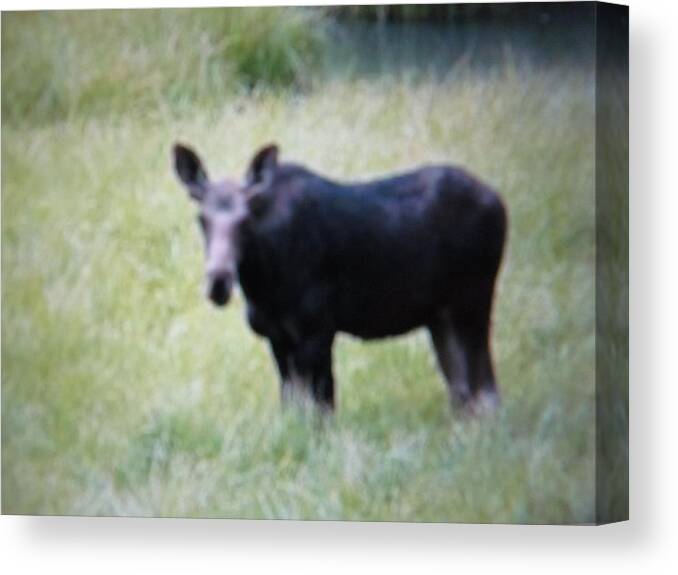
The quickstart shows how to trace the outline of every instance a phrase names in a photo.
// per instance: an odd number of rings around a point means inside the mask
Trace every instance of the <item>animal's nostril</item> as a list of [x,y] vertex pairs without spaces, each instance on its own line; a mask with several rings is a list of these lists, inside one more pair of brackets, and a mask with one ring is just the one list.
[[216,305],[225,305],[230,297],[231,285],[232,281],[230,275],[224,274],[226,275],[211,276],[208,281],[208,296]]

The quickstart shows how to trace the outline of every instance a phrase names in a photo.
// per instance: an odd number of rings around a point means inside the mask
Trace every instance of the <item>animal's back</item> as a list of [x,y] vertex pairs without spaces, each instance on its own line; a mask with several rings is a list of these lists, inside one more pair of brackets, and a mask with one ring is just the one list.
[[[497,196],[489,188],[459,169],[437,165],[394,177],[356,185],[337,184],[310,174],[306,183],[299,183],[293,221],[288,225],[298,234],[297,243],[310,242],[314,261],[306,261],[305,281],[317,293],[321,285],[323,297],[319,301],[338,329],[366,338],[400,334],[427,323],[436,310],[451,303],[465,284],[473,283],[477,274],[492,275],[492,281],[500,260],[504,234],[503,208]],[[295,288],[304,292],[304,285]]]

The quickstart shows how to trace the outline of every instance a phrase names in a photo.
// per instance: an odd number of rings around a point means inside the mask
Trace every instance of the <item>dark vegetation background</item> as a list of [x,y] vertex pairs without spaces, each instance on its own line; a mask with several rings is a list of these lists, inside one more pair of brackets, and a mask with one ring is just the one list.
[[[583,523],[594,521],[594,138],[593,9],[589,4],[413,7],[275,8],[7,13],[2,15],[2,504],[4,513],[248,517],[377,520]],[[169,150],[176,138],[192,143],[203,155],[212,174],[242,174],[253,151],[261,144],[277,140],[284,155],[336,178],[364,179],[432,162],[460,163],[496,187],[507,201],[511,217],[509,245],[498,288],[493,341],[504,403],[497,416],[468,422],[451,413],[424,332],[368,345],[342,336],[336,350],[339,412],[320,433],[303,414],[279,410],[277,382],[267,348],[246,327],[239,297],[224,313],[214,309],[201,296],[202,249],[193,210],[171,171]],[[617,422],[627,425],[623,408]]]

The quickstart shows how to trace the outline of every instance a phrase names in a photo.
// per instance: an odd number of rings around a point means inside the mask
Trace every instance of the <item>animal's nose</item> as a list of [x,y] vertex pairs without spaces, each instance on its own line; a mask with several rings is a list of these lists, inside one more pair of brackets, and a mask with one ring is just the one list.
[[212,270],[207,273],[207,295],[212,302],[219,306],[225,305],[229,300],[233,282],[233,274],[227,271],[221,270]]

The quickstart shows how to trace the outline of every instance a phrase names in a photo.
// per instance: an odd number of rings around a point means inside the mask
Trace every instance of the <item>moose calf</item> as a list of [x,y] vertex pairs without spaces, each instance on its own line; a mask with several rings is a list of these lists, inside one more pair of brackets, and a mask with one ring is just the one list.
[[325,409],[333,409],[335,400],[331,350],[336,333],[342,332],[366,339],[400,335],[422,326],[427,327],[453,403],[472,411],[481,405],[497,402],[498,394],[489,345],[490,322],[495,282],[503,253],[507,222],[505,207],[495,192],[460,168],[445,166],[427,166],[401,175],[358,184],[337,183],[296,164],[279,162],[277,145],[264,146],[254,157],[243,182],[211,180],[197,155],[189,148],[179,144],[174,147],[175,170],[199,209],[199,221],[204,238],[206,294],[218,307],[227,304],[234,284],[238,281],[246,301],[248,322],[254,331],[268,340],[279,371],[283,398],[301,391]]

